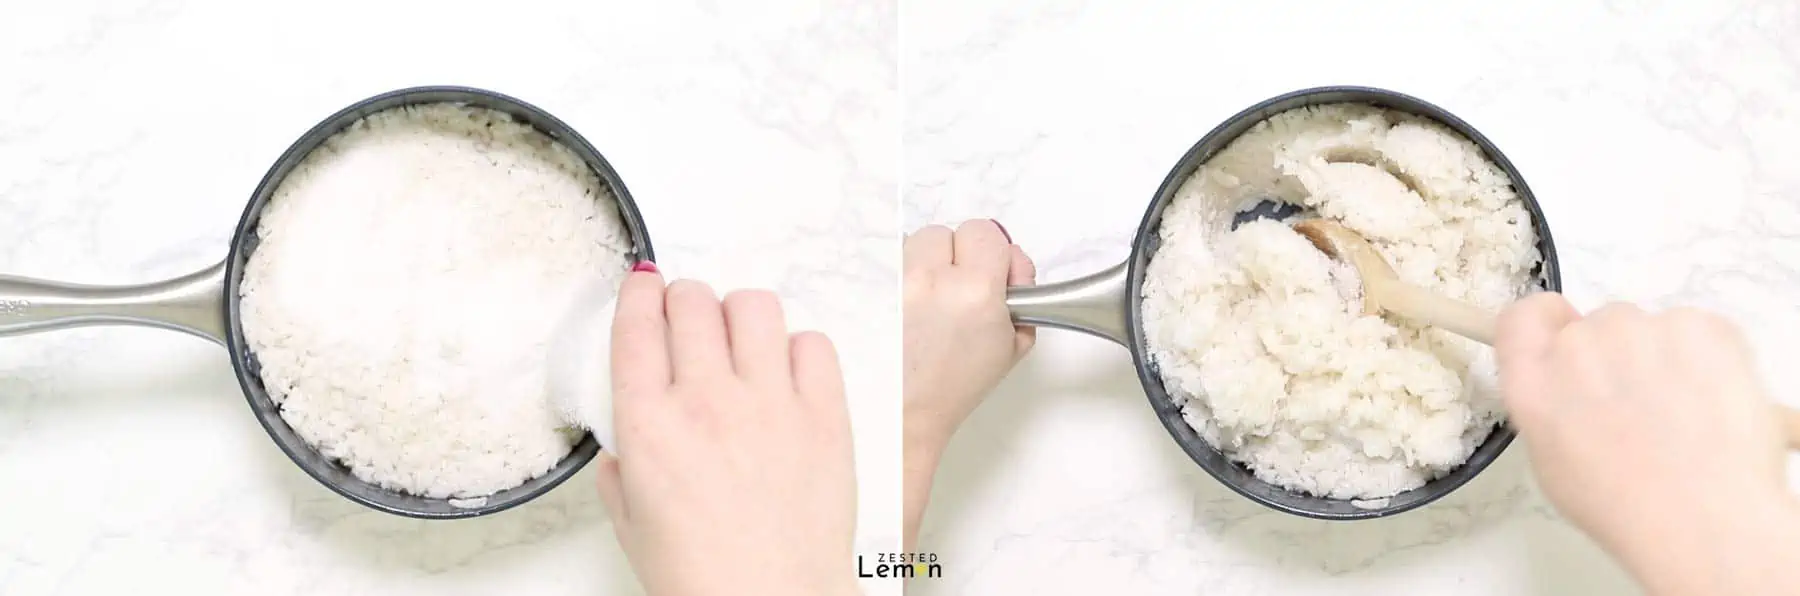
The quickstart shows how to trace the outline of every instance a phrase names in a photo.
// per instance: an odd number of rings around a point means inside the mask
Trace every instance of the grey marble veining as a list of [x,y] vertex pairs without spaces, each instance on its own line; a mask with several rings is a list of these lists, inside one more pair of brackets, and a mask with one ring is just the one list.
[[[1518,165],[1542,201],[1557,238],[1570,295],[1586,308],[1614,299],[1714,307],[1747,324],[1778,396],[1800,404],[1800,372],[1783,361],[1800,328],[1800,77],[1800,7],[1777,0],[1706,2],[1382,2],[1278,8],[1265,3],[910,1],[570,3],[441,3],[428,12],[383,3],[319,2],[272,11],[259,3],[134,1],[34,5],[0,26],[0,271],[92,282],[133,282],[180,274],[218,259],[247,196],[274,157],[307,127],[348,102],[395,87],[443,83],[483,86],[518,96],[570,121],[612,161],[635,193],[668,268],[724,286],[769,285],[837,341],[849,374],[861,486],[859,550],[893,550],[898,531],[896,229],[994,215],[1038,261],[1043,279],[1069,278],[1120,260],[1151,194],[1181,152],[1224,117],[1262,98],[1301,87],[1348,83],[1391,87],[1445,106],[1488,134]],[[342,501],[295,470],[254,425],[218,348],[174,334],[138,329],[89,329],[0,341],[0,594],[96,594],[179,586],[189,593],[348,594],[636,593],[585,475],[530,506],[488,519],[436,524],[382,516]],[[1194,468],[1149,414],[1122,348],[1089,338],[1046,331],[1039,347],[959,436],[945,465],[921,548],[941,555],[948,578],[912,586],[924,594],[1632,594],[1628,579],[1541,500],[1518,450],[1444,502],[1393,519],[1335,525],[1289,518],[1241,500]]]

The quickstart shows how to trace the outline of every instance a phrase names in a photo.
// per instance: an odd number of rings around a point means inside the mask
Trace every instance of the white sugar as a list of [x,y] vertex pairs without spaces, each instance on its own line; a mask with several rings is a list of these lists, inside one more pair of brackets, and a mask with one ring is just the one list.
[[546,472],[570,451],[578,435],[566,429],[545,399],[545,342],[576,284],[597,274],[623,278],[630,241],[608,190],[572,151],[501,112],[452,104],[431,104],[390,110],[370,116],[330,139],[291,173],[262,213],[259,245],[249,259],[241,286],[244,334],[261,365],[261,378],[293,430],[320,452],[343,463],[359,478],[384,487],[434,498],[475,498],[513,487]]

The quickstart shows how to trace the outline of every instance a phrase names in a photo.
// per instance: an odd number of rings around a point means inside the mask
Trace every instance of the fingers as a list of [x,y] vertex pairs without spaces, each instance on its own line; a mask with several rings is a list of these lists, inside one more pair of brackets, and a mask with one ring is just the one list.
[[[599,495],[608,516],[615,528],[621,527],[627,522],[628,516],[623,495],[621,472],[618,459],[610,454],[602,452],[596,456],[597,480]],[[622,536],[624,532],[615,532]]]
[[1008,284],[1014,286],[1035,284],[1035,264],[1024,252],[1022,248],[1016,245],[1009,245],[1010,261],[1008,276]]
[[1529,296],[1510,305],[1501,312],[1498,322],[1495,347],[1499,358],[1518,362],[1539,358],[1548,352],[1557,334],[1565,327],[1581,318],[1578,312],[1559,293],[1543,292]]
[[1499,316],[1495,346],[1502,393],[1510,409],[1518,411],[1519,403],[1541,398],[1545,391],[1545,368],[1548,362],[1546,357],[1563,329],[1581,318],[1578,312],[1558,293],[1544,292],[1524,298],[1507,307]]
[[668,323],[664,312],[665,288],[662,276],[652,270],[630,273],[622,285],[616,300],[612,334],[611,362],[613,389],[616,396],[634,396],[665,388],[672,382],[668,343]]
[[1665,324],[1659,343],[1663,345],[1663,365],[1675,369],[1693,370],[1713,384],[1726,390],[1754,391],[1755,380],[1759,378],[1756,356],[1740,328],[1722,316],[1690,307],[1678,307],[1662,313],[1659,317]]
[[712,375],[729,374],[732,368],[725,317],[720,303],[712,289],[704,283],[682,279],[672,283],[667,287],[666,302],[672,379],[676,382],[699,380]]
[[772,382],[786,388],[792,380],[786,322],[779,301],[773,293],[766,291],[735,291],[726,296],[722,303],[729,336],[732,365],[739,377],[755,382]]
[[[1008,278],[1008,285],[1014,286],[1035,285],[1035,265],[1018,245],[1010,245],[1011,263]],[[1031,325],[1017,325],[1015,329],[1015,357],[1022,357],[1034,346],[1037,328]]]
[[831,341],[823,334],[811,331],[794,334],[789,341],[792,354],[792,373],[795,390],[804,398],[815,400],[843,400],[844,390],[842,373],[836,350]]
[[965,267],[992,273],[1000,280],[1006,279],[1012,260],[1011,242],[999,224],[992,220],[980,219],[965,221],[954,233],[952,262],[959,267]]
[[[733,374],[747,380],[778,383],[785,388],[794,379],[785,318],[778,298],[771,292],[760,290],[735,291],[720,302],[707,284],[690,280],[677,280],[661,290],[659,275],[644,284],[662,292],[666,319],[666,350],[651,350],[632,343],[615,343],[615,379],[644,359],[657,359],[662,363],[660,376],[643,382],[660,381],[663,385]],[[615,338],[627,333],[645,335],[657,330],[639,326],[631,328],[615,323]],[[651,309],[638,298],[632,301],[633,313],[642,316]],[[626,316],[626,289],[621,290],[621,304],[617,321],[623,321]],[[835,353],[826,341],[826,349],[832,355],[831,370],[836,373]],[[644,379],[644,375],[636,374],[633,378]]]
[[1643,309],[1634,304],[1628,303],[1610,303],[1584,317],[1585,321],[1612,334],[1634,334],[1646,329],[1649,316]]
[[1754,357],[1741,328],[1725,318],[1713,313],[1690,307],[1678,307],[1665,312],[1662,316],[1668,323],[1671,335],[1670,347],[1676,351],[1686,354],[1697,348],[1710,350],[1722,347],[1727,348],[1731,354],[1752,361]]
[[953,232],[944,226],[932,225],[921,229],[906,238],[903,244],[903,253],[904,267],[909,270],[919,268],[951,263],[953,255]]
[[1657,320],[1633,303],[1610,303],[1582,318],[1580,325],[1592,328],[1582,330],[1583,337],[1600,337],[1607,349],[1595,350],[1591,356],[1604,363],[1608,369],[1639,378],[1660,368],[1661,364],[1670,360],[1666,344],[1659,336],[1664,334]]

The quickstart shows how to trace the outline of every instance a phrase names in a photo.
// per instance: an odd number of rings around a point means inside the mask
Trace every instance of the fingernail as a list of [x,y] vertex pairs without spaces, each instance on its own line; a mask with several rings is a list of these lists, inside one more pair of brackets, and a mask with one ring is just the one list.
[[653,262],[648,260],[643,260],[635,263],[632,268],[632,272],[638,272],[659,273],[659,270]]
[[1010,236],[1005,227],[996,220],[990,219],[995,225],[999,228],[1003,235],[1007,240],[1009,244],[1012,244],[1013,242]]

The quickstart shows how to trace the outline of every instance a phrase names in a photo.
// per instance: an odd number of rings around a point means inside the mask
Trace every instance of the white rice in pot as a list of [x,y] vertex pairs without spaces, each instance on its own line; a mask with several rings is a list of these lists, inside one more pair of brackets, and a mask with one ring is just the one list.
[[568,454],[579,437],[559,420],[544,394],[545,343],[576,285],[598,273],[623,278],[631,243],[609,191],[574,152],[502,112],[454,104],[429,104],[386,110],[359,121],[315,150],[286,178],[263,211],[257,230],[261,242],[247,260],[240,289],[243,332],[261,367],[260,376],[285,421],[313,448],[348,467],[356,477],[384,488],[466,504],[540,476]]
[[1349,266],[1328,258],[1284,223],[1260,219],[1229,230],[1234,213],[1267,199],[1304,206],[1367,236],[1404,280],[1495,310],[1536,287],[1533,271],[1540,261],[1529,214],[1504,175],[1473,143],[1434,121],[1360,104],[1338,104],[1285,111],[1245,132],[1188,178],[1166,209],[1158,231],[1160,246],[1149,263],[1142,291],[1142,313],[1150,356],[1187,420],[1204,439],[1263,480],[1290,490],[1337,499],[1380,499],[1417,487],[1461,465],[1503,418],[1491,348],[1446,332],[1359,312],[1360,285]]

